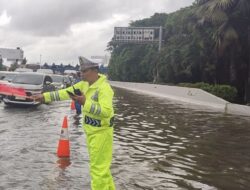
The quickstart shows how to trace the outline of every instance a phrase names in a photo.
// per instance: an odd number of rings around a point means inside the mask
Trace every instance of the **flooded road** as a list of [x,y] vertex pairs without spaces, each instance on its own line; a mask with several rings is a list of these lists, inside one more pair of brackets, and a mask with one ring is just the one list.
[[[113,176],[118,190],[155,190],[178,189],[202,189],[207,190],[218,189],[233,190],[250,189],[250,118],[188,108],[184,105],[179,105],[168,100],[139,94],[121,89],[115,89],[116,96],[115,101],[116,118],[115,122],[114,155],[112,170]],[[1,149],[0,158],[0,190],[11,189],[47,189],[90,189],[90,183],[87,152],[84,133],[81,128],[81,116],[76,116],[70,109],[70,102],[61,102],[30,109],[7,108],[0,103],[0,145]],[[64,115],[68,115],[71,147],[71,160],[59,160],[56,155],[57,144],[60,136],[61,127]]]

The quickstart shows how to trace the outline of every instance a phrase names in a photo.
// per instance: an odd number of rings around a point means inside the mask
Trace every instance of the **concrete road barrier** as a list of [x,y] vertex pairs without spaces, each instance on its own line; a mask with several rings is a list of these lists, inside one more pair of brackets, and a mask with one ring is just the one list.
[[197,105],[202,106],[226,113],[232,114],[245,115],[250,116],[250,107],[236,104],[232,104],[229,102],[223,99],[213,95],[203,90],[195,88],[191,88],[174,86],[162,85],[142,83],[121,82],[115,81],[110,81],[110,84],[115,87],[122,88],[139,92],[169,99]]

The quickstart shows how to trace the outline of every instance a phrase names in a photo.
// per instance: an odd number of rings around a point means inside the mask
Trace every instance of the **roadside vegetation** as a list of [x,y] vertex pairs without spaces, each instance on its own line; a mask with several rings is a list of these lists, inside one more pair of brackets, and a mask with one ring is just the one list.
[[201,82],[197,83],[179,83],[178,86],[185,87],[194,88],[198,88],[208,92],[226,100],[230,102],[234,101],[237,95],[237,90],[236,88],[229,85],[217,85],[219,84],[212,85],[207,83]]
[[170,14],[160,13],[156,13],[152,17],[131,22],[130,26],[164,26],[163,47],[159,54],[157,44],[140,45],[132,44],[124,44],[118,45],[111,42],[107,45],[112,55],[109,67],[109,77],[113,80],[135,82],[149,82],[179,84],[180,83],[194,83],[195,87],[201,88],[213,93],[233,102],[244,103],[250,102],[250,0],[197,0],[189,7],[182,9]]

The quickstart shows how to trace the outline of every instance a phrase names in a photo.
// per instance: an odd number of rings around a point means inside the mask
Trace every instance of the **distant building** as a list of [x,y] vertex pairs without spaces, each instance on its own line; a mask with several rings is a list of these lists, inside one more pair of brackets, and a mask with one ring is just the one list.
[[7,59],[7,61],[21,61],[23,60],[23,56],[24,54],[23,50],[18,47],[19,48],[14,49],[2,48],[0,48],[0,57],[3,59]]

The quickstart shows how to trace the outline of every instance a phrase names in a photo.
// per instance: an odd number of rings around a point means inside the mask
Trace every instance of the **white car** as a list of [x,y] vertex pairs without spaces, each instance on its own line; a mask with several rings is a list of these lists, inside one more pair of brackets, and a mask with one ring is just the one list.
[[50,69],[39,69],[35,72],[39,73],[48,74],[53,74],[53,71]]
[[[26,93],[27,96],[31,96],[37,94],[38,94],[49,91],[54,91],[55,87],[51,84],[52,82],[52,78],[48,75],[33,72],[31,73],[26,72],[28,73],[19,73],[12,81],[11,86],[25,89]],[[6,105],[25,106],[36,106],[41,104],[37,102],[36,102],[29,98],[24,97],[10,96],[3,96],[3,101]]]

